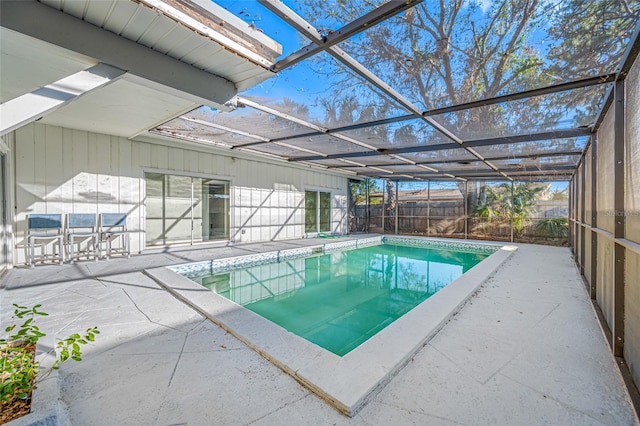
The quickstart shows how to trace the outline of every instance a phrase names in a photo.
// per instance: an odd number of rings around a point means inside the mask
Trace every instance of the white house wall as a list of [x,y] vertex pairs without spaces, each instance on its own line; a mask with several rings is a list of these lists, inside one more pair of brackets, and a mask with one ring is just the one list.
[[26,215],[30,213],[88,213],[127,212],[127,229],[132,230],[131,247],[133,252],[141,252],[145,247],[145,188],[144,173],[148,171],[230,180],[230,240],[237,243],[278,240],[304,237],[304,190],[320,190],[332,193],[332,232],[347,233],[347,178],[320,170],[249,158],[233,152],[223,152],[182,141],[156,141],[149,139],[141,141],[36,123],[15,130],[13,143],[14,161],[15,214],[14,225],[17,246],[15,262],[24,263],[23,243]]

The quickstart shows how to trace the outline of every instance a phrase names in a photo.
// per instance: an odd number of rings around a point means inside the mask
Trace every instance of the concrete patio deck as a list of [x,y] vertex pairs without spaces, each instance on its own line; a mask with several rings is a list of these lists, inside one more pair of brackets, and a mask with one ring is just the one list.
[[[519,244],[519,249],[482,287],[460,312],[426,345],[402,371],[353,418],[343,416],[248,347],[169,294],[141,272],[146,268],[316,244],[319,240],[300,240],[229,247],[191,248],[145,254],[126,259],[15,269],[3,280],[0,305],[3,328],[12,313],[12,303],[31,305],[38,303],[51,315],[37,319],[41,329],[49,335],[37,347],[42,354],[54,345],[54,339],[97,325],[101,332],[95,344],[86,347],[82,363],[66,362],[58,373],[47,378],[33,396],[36,413],[14,423],[23,425],[39,419],[54,424],[93,425],[224,425],[235,424],[280,425],[360,424],[377,425],[431,424],[564,425],[632,425],[638,423],[568,248]],[[43,365],[51,360],[40,354]]]

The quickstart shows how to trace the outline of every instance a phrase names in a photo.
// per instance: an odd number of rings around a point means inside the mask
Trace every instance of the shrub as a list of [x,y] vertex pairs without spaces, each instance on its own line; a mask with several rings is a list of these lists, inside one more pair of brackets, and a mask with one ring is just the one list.
[[558,238],[566,238],[568,235],[568,219],[565,217],[559,217],[555,218],[544,219],[539,221],[535,225],[537,230],[543,233],[548,236]]
[[[37,383],[36,377],[39,371],[39,362],[35,360],[35,346],[40,338],[46,336],[35,323],[34,319],[38,316],[47,316],[48,314],[39,310],[40,304],[36,305],[31,308],[14,304],[14,314],[12,318],[12,322],[4,331],[10,335],[5,339],[0,339],[0,400],[4,403],[17,399],[22,400],[29,398]],[[58,350],[52,369],[58,369],[61,364],[70,358],[76,361],[81,361],[81,346],[95,340],[95,336],[99,334],[98,327],[91,327],[82,336],[76,332],[65,339],[58,339],[56,346]],[[15,320],[25,320],[19,327]]]

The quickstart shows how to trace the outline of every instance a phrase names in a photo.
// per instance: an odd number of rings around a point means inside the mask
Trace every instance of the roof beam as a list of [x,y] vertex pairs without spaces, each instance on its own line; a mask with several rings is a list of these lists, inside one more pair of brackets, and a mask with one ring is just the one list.
[[[534,175],[526,175],[524,176],[512,175],[512,180],[518,182],[524,181],[529,182],[537,182],[560,181],[568,181],[571,175],[565,172],[561,173],[555,174],[550,174],[542,176]],[[464,178],[467,181],[502,181],[507,182],[508,180],[500,177],[496,177],[494,173],[493,175],[480,176],[476,176]],[[453,179],[443,176],[434,175],[430,176],[420,176],[415,178],[415,180],[422,181],[450,181]],[[408,179],[400,179],[394,178],[394,180],[410,180]]]
[[453,112],[501,103],[508,102],[570,90],[599,85],[609,83],[615,80],[616,73],[610,73],[574,81],[515,93],[456,105],[430,110],[423,113],[424,116],[431,116]]
[[[574,151],[568,151],[548,152],[540,153],[522,154],[498,156],[486,157],[484,158],[488,161],[518,160],[521,159],[535,159],[568,156],[580,156],[583,151],[572,150]],[[431,160],[418,162],[415,164],[441,164],[454,163],[477,162],[477,160],[469,159],[435,159]]]
[[[500,169],[506,173],[522,174],[541,173],[549,173],[558,172],[569,173],[576,167],[572,165],[564,165],[562,166],[537,167],[523,168],[517,167],[505,169]],[[446,174],[469,178],[485,175],[490,176],[495,174],[490,170],[441,170],[437,175]],[[427,171],[421,172],[403,172],[401,173],[414,175],[418,177],[422,177],[426,175],[433,175],[432,172]]]
[[[389,1],[353,21],[339,29],[330,33],[325,36],[320,35],[320,39],[287,56],[273,65],[271,69],[276,72],[280,71],[296,64],[301,61],[343,41],[350,37],[392,17],[403,11],[416,5],[424,0],[406,0],[404,1]],[[271,0],[257,0],[263,5],[284,20],[288,21],[290,15],[285,13],[279,1]],[[302,23],[294,19],[290,24],[300,32],[305,33],[298,28],[298,25],[302,24],[303,29],[307,29],[306,22]]]
[[63,106],[72,102],[88,92],[105,86],[125,76],[125,71],[105,64],[97,64],[97,65],[64,78],[26,94],[10,100],[0,105],[0,136],[4,135],[35,120],[39,119]]
[[236,94],[237,90],[233,83],[221,77],[214,75],[110,32],[38,2],[30,0],[2,2],[2,13],[0,17],[0,24],[4,27],[52,44],[95,58],[99,61],[116,67],[147,80],[152,84],[174,89],[180,92],[182,98],[224,110],[230,110],[223,105]]
[[[548,158],[562,156],[580,156],[583,151],[563,151],[561,152],[552,152],[536,154],[526,154],[510,155],[490,157],[484,157],[488,161],[514,160],[523,159],[529,159]],[[480,163],[480,161],[476,159],[451,159],[435,158],[430,160],[415,162],[415,165],[443,164],[462,163]],[[368,166],[378,166],[382,167],[387,166],[393,166],[393,164],[383,163],[378,164],[371,164]],[[341,165],[337,166],[327,166],[330,168],[335,168],[354,167],[351,165]]]
[[[573,165],[544,165],[546,166],[535,167],[537,166],[523,167],[514,167],[502,169],[500,170],[506,173],[536,173],[543,172],[547,173],[557,171],[568,172],[572,171],[576,167]],[[447,171],[445,170],[441,173],[455,173],[462,176],[468,176],[478,174],[480,175],[488,172],[484,171],[470,170],[465,170]]]
[[[530,134],[476,140],[464,141],[465,147],[472,147],[496,145],[545,140],[552,139],[558,139],[591,135],[590,128],[580,128],[560,130]],[[310,161],[324,159],[342,158],[391,154],[397,154],[423,152],[444,150],[461,148],[458,144],[452,143],[439,144],[410,147],[383,149],[379,149],[374,152],[358,152],[343,154],[328,155],[325,157],[299,157],[292,159],[288,161]]]

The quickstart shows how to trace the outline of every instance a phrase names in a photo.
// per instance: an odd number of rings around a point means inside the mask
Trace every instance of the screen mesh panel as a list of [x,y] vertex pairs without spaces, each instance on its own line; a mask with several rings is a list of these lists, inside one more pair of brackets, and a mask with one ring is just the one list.
[[181,118],[177,118],[157,127],[156,130],[162,133],[174,135],[180,135],[189,138],[196,139],[233,146],[259,141],[261,139],[249,137],[221,129],[209,126],[197,122],[189,121]]
[[340,133],[374,146],[377,148],[397,148],[414,147],[447,143],[452,142],[447,138],[422,119],[417,118],[404,121],[374,126],[365,128],[346,131]]
[[593,124],[602,102],[606,93],[607,85],[583,88],[508,102],[478,107],[456,112],[432,116],[436,121],[463,140],[473,140],[545,132],[555,130],[583,127]]
[[350,71],[345,71],[344,67],[328,54],[323,52],[280,72],[272,78],[239,94],[243,97],[267,106],[281,112],[326,128],[333,128],[407,114],[406,110],[380,92],[372,85]]
[[230,112],[223,112],[204,106],[183,115],[186,117],[200,120],[257,135],[271,139],[299,135],[315,131],[309,128],[253,108],[242,106]]
[[329,155],[342,154],[356,152],[356,153],[370,151],[368,148],[325,134],[320,135],[289,139],[285,143],[321,153]]
[[621,0],[581,0],[561,3],[551,8],[548,3],[538,2],[536,10],[517,2],[422,2],[409,13],[398,15],[340,44],[342,48],[414,103],[427,110],[513,93],[615,72],[625,47],[625,41],[632,33],[636,24],[640,3]]

